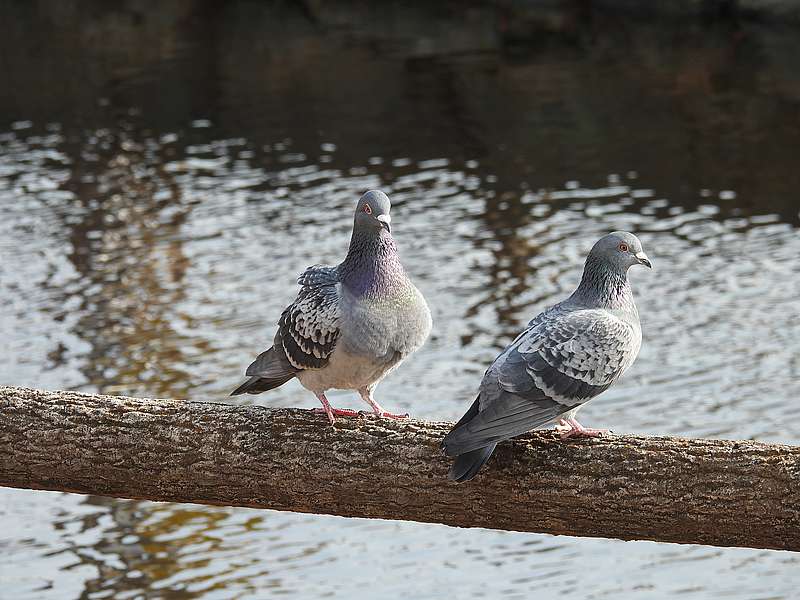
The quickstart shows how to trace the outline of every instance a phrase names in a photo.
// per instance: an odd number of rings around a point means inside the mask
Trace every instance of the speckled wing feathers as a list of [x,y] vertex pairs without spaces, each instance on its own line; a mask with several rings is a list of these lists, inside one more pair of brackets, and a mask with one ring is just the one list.
[[551,318],[536,319],[531,326],[509,349],[507,358],[498,366],[497,377],[501,387],[506,390],[534,400],[544,397],[554,400],[568,407],[576,406],[597,395],[609,387],[635,359],[640,341],[634,327],[607,311],[596,308],[546,315]]
[[341,319],[339,302],[340,296],[337,272],[333,267],[314,266],[307,269],[298,279],[298,283],[303,286],[295,301],[284,310],[280,319],[274,346],[282,348],[286,358],[296,370],[319,369],[326,366],[338,339]]

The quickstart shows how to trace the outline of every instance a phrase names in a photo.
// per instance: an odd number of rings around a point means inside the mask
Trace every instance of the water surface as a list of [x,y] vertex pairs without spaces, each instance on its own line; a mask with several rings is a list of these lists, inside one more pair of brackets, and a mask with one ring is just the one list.
[[[353,206],[364,189],[380,187],[393,198],[393,230],[405,263],[433,309],[435,325],[430,342],[380,386],[377,397],[388,409],[437,420],[458,418],[472,399],[485,366],[532,316],[573,290],[590,244],[609,230],[628,229],[639,233],[656,269],[631,271],[644,329],[643,353],[623,381],[581,412],[586,423],[625,432],[800,442],[798,403],[800,315],[798,181],[800,78],[787,56],[799,48],[791,32],[758,24],[720,25],[580,22],[522,41],[489,8],[449,14],[418,8],[365,15],[355,7],[311,16],[295,10],[237,1],[216,9],[189,1],[150,15],[136,10],[62,8],[46,3],[5,5],[3,55],[12,84],[0,92],[0,268],[0,382],[121,394],[313,407],[316,399],[294,382],[261,397],[228,400],[246,364],[270,341],[280,311],[297,291],[293,280],[308,264],[339,262],[347,247]],[[109,499],[0,489],[0,596],[20,599],[107,598],[529,598],[793,598],[798,584],[798,559],[791,553],[564,538],[391,522]],[[334,405],[360,407],[354,394],[331,393]],[[72,27],[50,30],[56,17]]]

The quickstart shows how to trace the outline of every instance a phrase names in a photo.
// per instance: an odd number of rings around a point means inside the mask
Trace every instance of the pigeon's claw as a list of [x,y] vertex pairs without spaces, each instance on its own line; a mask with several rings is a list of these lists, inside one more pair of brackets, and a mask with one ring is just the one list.
[[332,418],[336,416],[345,417],[356,417],[361,416],[361,412],[349,409],[339,409],[331,407],[330,412],[329,412],[324,408],[316,408],[312,409],[313,412],[322,414],[323,413],[327,415],[333,424],[334,418]]
[[370,405],[374,414],[380,417],[396,419],[404,419],[409,417],[409,413],[403,414],[397,414],[386,411],[372,396],[371,390],[367,389],[359,390],[362,399]]
[[560,433],[561,440],[580,438],[584,438],[603,437],[611,432],[607,429],[603,429],[587,428],[583,426],[574,418],[561,419],[555,429]]
[[326,414],[331,425],[333,426],[335,422],[335,416],[354,417],[360,416],[358,412],[350,409],[337,409],[332,407],[324,394],[318,394],[318,398],[324,407],[313,409],[314,412]]

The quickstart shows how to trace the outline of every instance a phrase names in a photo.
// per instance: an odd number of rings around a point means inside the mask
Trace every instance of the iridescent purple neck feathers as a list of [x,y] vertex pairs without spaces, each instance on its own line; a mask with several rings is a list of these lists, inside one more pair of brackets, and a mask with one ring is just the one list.
[[400,262],[395,243],[390,233],[382,229],[370,230],[354,228],[347,256],[338,268],[342,284],[355,296],[373,298],[383,297],[402,287],[407,279],[403,268]]

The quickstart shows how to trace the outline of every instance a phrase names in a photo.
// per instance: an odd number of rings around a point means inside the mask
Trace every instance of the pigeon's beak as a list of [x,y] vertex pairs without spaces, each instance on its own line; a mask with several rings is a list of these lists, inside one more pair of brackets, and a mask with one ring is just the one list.
[[391,218],[389,214],[381,214],[375,218],[380,222],[382,227],[388,232],[391,232]]
[[643,252],[639,252],[634,255],[638,262],[640,264],[652,269],[652,265],[647,255]]

